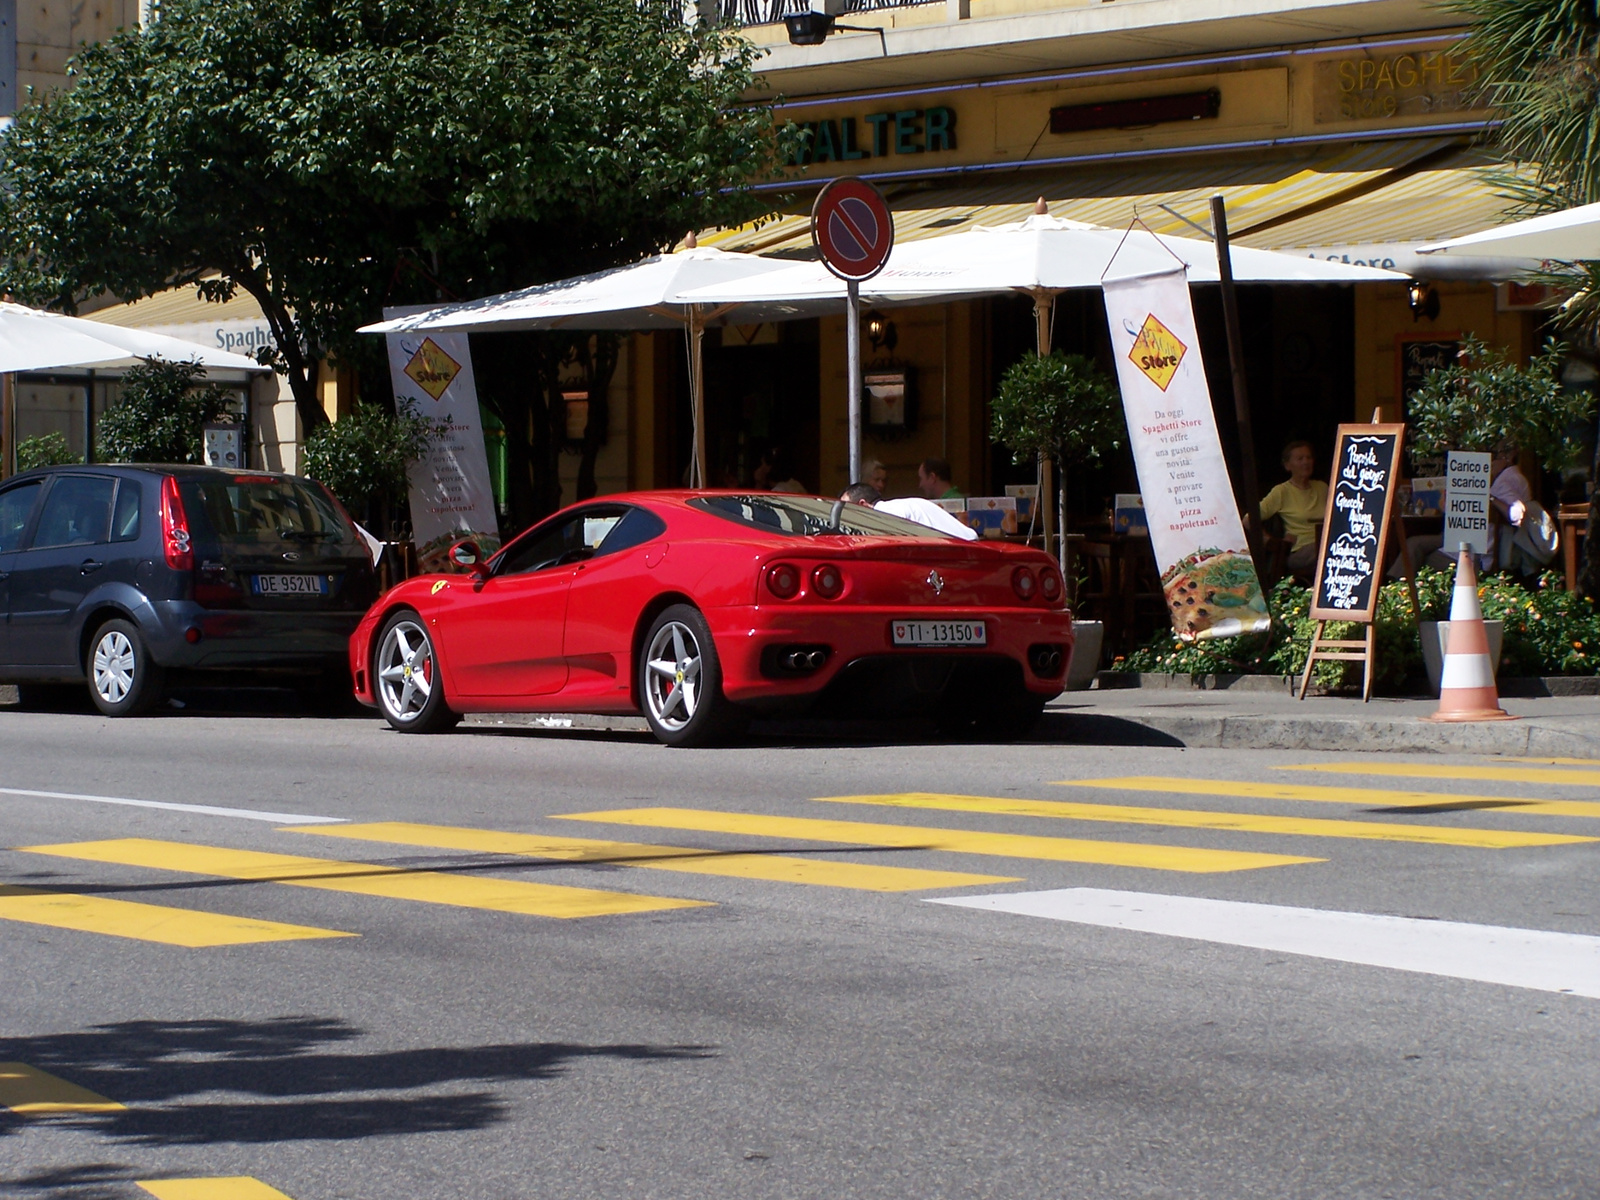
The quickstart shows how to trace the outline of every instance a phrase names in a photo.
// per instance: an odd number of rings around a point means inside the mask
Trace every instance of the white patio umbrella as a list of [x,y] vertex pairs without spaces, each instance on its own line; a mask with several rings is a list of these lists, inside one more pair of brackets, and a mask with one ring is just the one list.
[[1424,255],[1487,255],[1567,262],[1600,259],[1600,202],[1510,223],[1495,228],[1419,247],[1418,253]]
[[[897,244],[882,272],[861,284],[861,301],[884,306],[1023,291],[1034,299],[1038,353],[1048,354],[1054,299],[1062,291],[1100,287],[1106,277],[1122,278],[1171,270],[1176,261],[1186,264],[1190,283],[1219,283],[1220,275],[1214,244],[1193,239],[1155,235],[1147,229],[1120,230],[1051,217],[1042,199],[1033,214],[1021,222]],[[686,298],[708,304],[744,304],[784,300],[807,309],[825,305],[835,308],[845,300],[845,285],[819,264],[810,263],[735,282],[701,288]],[[1236,246],[1231,248],[1232,274],[1237,282],[1297,282],[1316,283],[1405,282],[1409,277],[1395,272]],[[1048,463],[1043,465],[1042,492],[1049,489]],[[1051,537],[1051,515],[1045,508],[1046,541]]]
[[268,370],[253,359],[164,335],[51,313],[8,302],[0,302],[0,373],[25,372],[75,368],[110,368],[132,365],[142,359],[158,358],[176,362],[197,362],[208,368],[258,372]]
[[586,330],[640,330],[686,327],[690,342],[689,364],[694,426],[694,485],[704,487],[707,476],[702,345],[704,329],[738,309],[740,323],[792,318],[800,311],[782,300],[748,304],[685,302],[684,293],[711,285],[721,285],[786,268],[785,261],[698,247],[691,233],[684,248],[674,253],[653,256],[631,265],[469,301],[450,304],[363,327],[361,332],[388,333],[430,330],[449,331],[513,331],[570,328]]

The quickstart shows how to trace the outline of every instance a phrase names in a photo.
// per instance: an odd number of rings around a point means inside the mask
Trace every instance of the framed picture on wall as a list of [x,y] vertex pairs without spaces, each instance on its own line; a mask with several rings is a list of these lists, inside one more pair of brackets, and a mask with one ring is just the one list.
[[864,367],[862,418],[865,431],[880,439],[892,439],[913,433],[916,425],[916,403],[914,387],[914,369],[903,364],[875,363]]

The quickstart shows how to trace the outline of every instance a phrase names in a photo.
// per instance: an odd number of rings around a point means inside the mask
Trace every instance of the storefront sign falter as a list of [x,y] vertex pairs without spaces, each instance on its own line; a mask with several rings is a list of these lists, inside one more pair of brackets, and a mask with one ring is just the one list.
[[898,156],[947,153],[956,150],[956,112],[948,107],[937,106],[924,109],[912,108],[866,114],[860,117],[849,115],[798,122],[803,140],[788,165],[803,166]]

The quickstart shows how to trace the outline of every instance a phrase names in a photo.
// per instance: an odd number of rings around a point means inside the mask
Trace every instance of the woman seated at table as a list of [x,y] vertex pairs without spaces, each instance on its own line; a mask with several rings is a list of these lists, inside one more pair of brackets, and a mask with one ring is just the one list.
[[1297,440],[1287,444],[1282,451],[1282,463],[1290,478],[1271,489],[1261,501],[1260,516],[1264,521],[1279,516],[1291,545],[1285,565],[1291,574],[1308,575],[1314,570],[1318,542],[1317,525],[1324,518],[1328,493],[1327,482],[1312,478],[1315,471],[1314,449],[1309,441]]

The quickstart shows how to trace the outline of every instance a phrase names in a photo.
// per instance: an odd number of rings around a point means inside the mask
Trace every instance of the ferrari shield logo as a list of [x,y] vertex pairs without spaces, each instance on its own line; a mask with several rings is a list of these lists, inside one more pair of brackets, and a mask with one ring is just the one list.
[[435,343],[431,338],[426,338],[404,368],[404,373],[416,383],[437,402],[461,370],[461,366]]
[[1152,314],[1148,314],[1136,337],[1128,356],[1131,362],[1165,393],[1188,348],[1162,323]]

